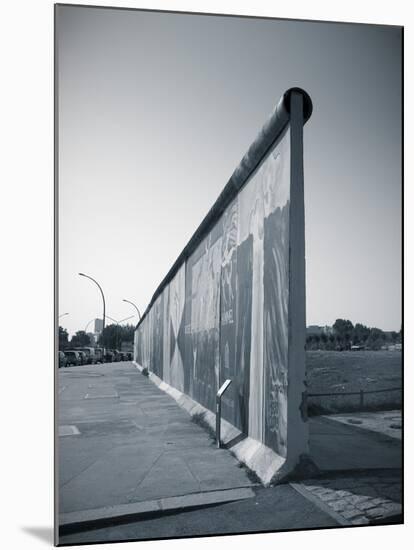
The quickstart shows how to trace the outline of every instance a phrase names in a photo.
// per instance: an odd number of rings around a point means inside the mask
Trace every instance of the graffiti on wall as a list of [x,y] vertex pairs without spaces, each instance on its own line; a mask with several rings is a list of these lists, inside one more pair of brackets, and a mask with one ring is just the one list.
[[223,398],[222,406],[223,416],[246,434],[270,447],[282,456],[286,456],[287,434],[288,345],[290,152],[289,129],[265,158],[196,249],[165,287],[137,329],[136,346],[136,357],[139,362],[174,387],[184,392],[210,410],[214,411],[216,393],[221,383],[229,377],[233,382]]

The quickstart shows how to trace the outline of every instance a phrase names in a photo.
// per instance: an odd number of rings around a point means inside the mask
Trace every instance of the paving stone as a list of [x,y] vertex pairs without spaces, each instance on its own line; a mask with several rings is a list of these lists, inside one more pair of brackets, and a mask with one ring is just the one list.
[[384,517],[385,514],[384,513],[383,509],[382,509],[378,507],[374,507],[374,508],[369,509],[364,512],[367,517],[371,519],[374,519]]
[[341,514],[345,519],[349,519],[350,520],[359,517],[361,517],[361,515],[360,511],[356,509],[351,509],[353,510],[344,510]]
[[323,500],[328,503],[337,499],[337,495],[334,491],[330,491],[329,493],[323,495]]
[[328,489],[316,488],[311,490],[314,495],[321,496],[328,495],[332,494],[332,491]]
[[349,503],[355,505],[358,503],[361,503],[366,501],[370,499],[369,498],[368,496],[360,495],[354,495],[350,496],[347,496],[345,500]]
[[371,501],[371,502],[377,506],[380,505],[385,504],[389,502],[389,500],[384,498],[376,498]]
[[341,490],[337,491],[336,490],[336,495],[342,498],[345,497],[349,496],[352,494],[348,491]]
[[304,483],[307,489],[313,492],[321,488],[321,486],[319,485],[314,484]]
[[346,509],[348,505],[348,504],[344,499],[340,499],[340,500],[329,503],[329,505],[332,509],[336,511],[340,511]]
[[372,508],[376,506],[371,499],[366,501],[357,503],[356,506],[359,510],[363,510],[364,511],[370,508]]

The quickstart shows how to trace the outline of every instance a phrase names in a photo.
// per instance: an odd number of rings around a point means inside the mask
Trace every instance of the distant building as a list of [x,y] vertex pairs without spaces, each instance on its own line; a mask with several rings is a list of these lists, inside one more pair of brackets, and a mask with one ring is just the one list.
[[104,320],[96,318],[94,322],[94,332],[97,333],[101,333],[103,328],[103,321]]

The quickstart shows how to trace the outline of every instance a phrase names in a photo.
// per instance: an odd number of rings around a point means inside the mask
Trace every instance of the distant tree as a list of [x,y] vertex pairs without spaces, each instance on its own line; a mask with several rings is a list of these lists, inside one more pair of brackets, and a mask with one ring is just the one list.
[[90,339],[86,332],[82,330],[81,331],[77,331],[72,337],[70,343],[72,348],[73,347],[79,347],[90,346]]
[[354,328],[353,324],[350,320],[342,319],[337,319],[334,324],[333,327],[336,336],[338,347],[343,349],[344,348],[349,347],[353,334]]
[[134,331],[135,327],[132,325],[122,325],[112,324],[106,326],[104,330],[101,334],[99,338],[99,344],[104,347],[108,349],[119,349],[122,342],[133,342],[134,338]]
[[59,350],[63,350],[67,348],[68,346],[68,338],[69,336],[67,330],[60,326],[59,327]]
[[344,338],[346,333],[347,333],[351,334],[353,330],[353,323],[349,320],[341,319],[337,319],[334,324],[333,327],[335,333],[340,335]]
[[347,349],[349,349],[351,345],[352,332],[346,332],[344,336],[345,341],[345,345]]
[[93,333],[87,333],[88,339],[89,337],[89,342],[88,346],[90,346],[95,347],[96,343],[95,337]]
[[384,335],[383,331],[382,330],[375,327],[372,327],[370,331],[370,337],[371,341],[376,341],[380,339],[383,339]]
[[380,329],[374,327],[370,329],[370,334],[368,340],[369,345],[375,350],[376,349],[380,349],[380,347],[384,344],[385,340],[385,336],[384,332]]
[[352,340],[354,345],[357,345],[364,344],[368,338],[370,333],[370,329],[364,325],[360,323],[356,323],[354,327],[353,332]]

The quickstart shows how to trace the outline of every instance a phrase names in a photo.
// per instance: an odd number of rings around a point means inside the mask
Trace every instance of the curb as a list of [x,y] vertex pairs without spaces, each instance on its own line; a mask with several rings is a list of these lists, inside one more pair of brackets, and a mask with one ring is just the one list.
[[138,520],[170,513],[178,513],[202,507],[248,499],[255,497],[255,492],[250,488],[239,488],[189,494],[181,496],[168,497],[156,500],[125,504],[60,514],[59,519],[59,530],[60,534],[98,528],[105,525]]

